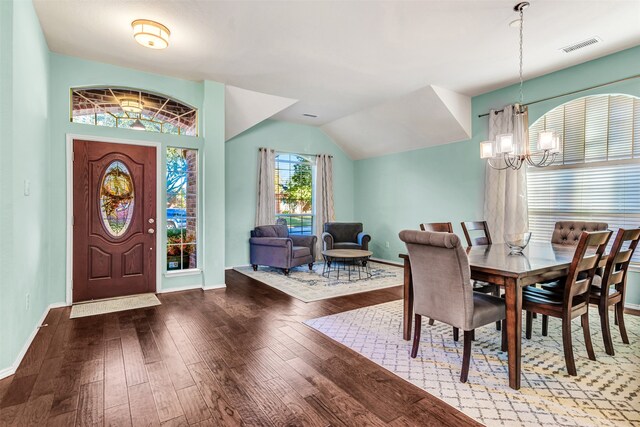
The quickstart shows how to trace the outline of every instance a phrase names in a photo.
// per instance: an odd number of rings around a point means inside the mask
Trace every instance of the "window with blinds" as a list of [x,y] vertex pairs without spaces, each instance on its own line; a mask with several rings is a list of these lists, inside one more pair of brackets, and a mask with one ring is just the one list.
[[[574,100],[551,110],[530,126],[529,131],[530,143],[533,151],[538,133],[543,130],[553,130],[563,135],[563,151],[553,166],[542,168],[528,167],[528,193],[529,221],[534,240],[549,241],[556,221],[565,220],[600,221],[608,223],[610,229],[616,233],[618,228],[640,228],[640,98],[617,94],[592,96]],[[634,255],[634,262],[640,263],[640,250]]]

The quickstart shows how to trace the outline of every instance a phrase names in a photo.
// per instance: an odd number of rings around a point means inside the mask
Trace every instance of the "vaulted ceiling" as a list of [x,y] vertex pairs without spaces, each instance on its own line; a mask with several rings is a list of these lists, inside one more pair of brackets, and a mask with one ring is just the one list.
[[[469,120],[458,116],[467,98],[517,81],[518,30],[508,24],[518,16],[512,9],[515,0],[383,1],[240,1],[33,0],[50,47],[55,52],[188,79],[212,79],[243,89],[292,100],[273,98],[260,104],[273,104],[282,108],[273,118],[321,126],[355,159],[465,139]],[[581,1],[534,0],[525,15],[525,78],[531,78],[640,44],[640,0]],[[169,48],[160,52],[140,47],[132,38],[130,22],[140,17],[155,20],[167,25],[172,32]],[[434,127],[414,122],[418,115],[448,115],[448,132],[433,133]],[[602,38],[602,42],[569,54],[562,52],[560,48],[595,36]],[[367,152],[367,144],[380,133],[384,138],[375,140],[375,148]],[[251,115],[255,117],[268,114],[264,111]],[[238,99],[248,97],[237,91]],[[420,106],[435,109],[419,111]],[[319,116],[310,119],[305,113]]]

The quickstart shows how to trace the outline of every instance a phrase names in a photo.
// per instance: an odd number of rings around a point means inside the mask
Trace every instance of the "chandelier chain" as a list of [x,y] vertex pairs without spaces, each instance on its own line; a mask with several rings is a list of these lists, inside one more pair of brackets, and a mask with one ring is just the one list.
[[520,23],[519,28],[519,85],[520,105],[520,109],[524,103],[523,98],[523,27],[524,15],[523,11],[524,7],[520,7],[519,12]]

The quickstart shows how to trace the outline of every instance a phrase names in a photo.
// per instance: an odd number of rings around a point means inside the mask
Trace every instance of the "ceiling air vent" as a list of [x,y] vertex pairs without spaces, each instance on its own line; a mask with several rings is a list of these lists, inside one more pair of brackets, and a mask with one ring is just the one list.
[[562,48],[560,49],[566,53],[570,53],[583,48],[593,45],[602,41],[599,37],[594,37]]

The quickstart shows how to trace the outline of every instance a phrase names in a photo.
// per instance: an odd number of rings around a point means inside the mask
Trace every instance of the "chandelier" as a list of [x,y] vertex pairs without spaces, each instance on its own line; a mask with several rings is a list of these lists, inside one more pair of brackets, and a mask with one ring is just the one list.
[[[561,151],[561,137],[557,132],[549,130],[539,132],[535,152],[531,152],[527,135],[527,129],[514,127],[514,131],[520,131],[517,139],[513,133],[498,134],[494,141],[485,141],[480,143],[480,158],[487,159],[488,165],[495,169],[502,170],[510,168],[514,170],[520,169],[526,163],[534,167],[545,167],[551,165]],[[519,103],[515,105],[516,109],[515,115],[526,114],[527,108],[523,101],[523,33],[524,11],[531,4],[527,2],[521,2],[514,6],[514,11],[519,12],[519,20],[514,22],[519,23],[519,90],[520,98]]]

